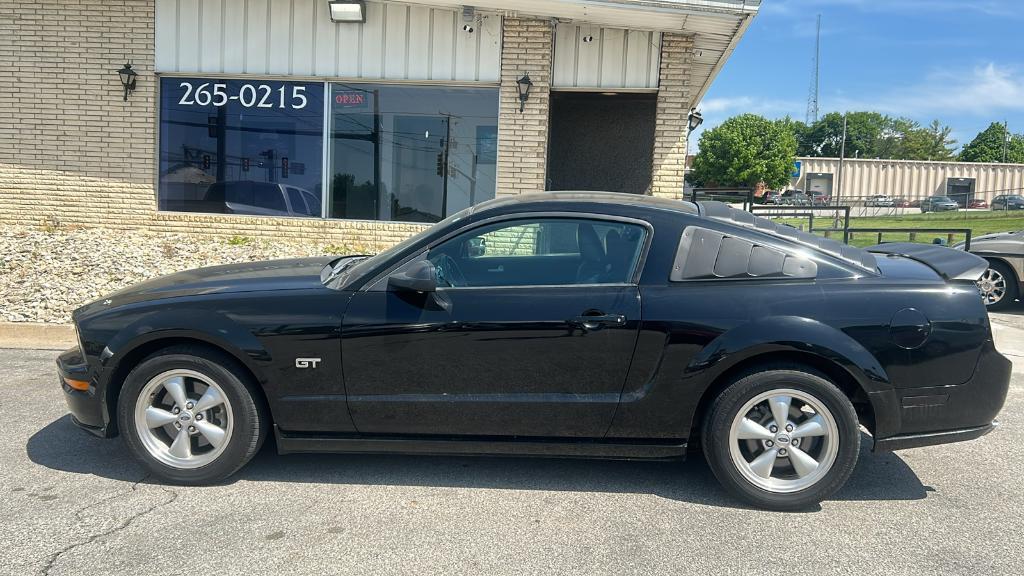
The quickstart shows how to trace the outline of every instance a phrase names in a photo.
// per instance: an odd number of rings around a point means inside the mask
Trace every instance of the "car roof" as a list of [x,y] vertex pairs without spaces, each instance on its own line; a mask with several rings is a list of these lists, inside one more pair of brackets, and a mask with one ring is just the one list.
[[661,198],[646,195],[615,192],[581,191],[553,191],[500,197],[478,204],[471,209],[471,214],[528,204],[543,203],[595,203],[633,206],[672,211],[695,215],[700,214],[697,205],[691,202]]

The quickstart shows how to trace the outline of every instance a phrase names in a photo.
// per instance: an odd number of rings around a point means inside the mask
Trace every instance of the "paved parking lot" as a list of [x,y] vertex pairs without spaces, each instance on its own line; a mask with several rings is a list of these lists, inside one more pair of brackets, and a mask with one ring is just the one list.
[[[882,454],[864,453],[848,486],[818,510],[794,514],[767,513],[742,507],[722,493],[703,461],[651,463],[524,459],[321,455],[278,456],[267,449],[227,485],[199,488],[167,487],[151,483],[125,452],[120,441],[98,440],[72,427],[52,370],[53,351],[0,350],[0,573],[9,574],[396,574],[794,574],[1020,574],[1024,529],[1024,493],[1019,486],[1024,463],[1024,356],[1019,357],[1000,430],[977,442]],[[1024,327],[1024,313],[994,317],[1006,331]]]

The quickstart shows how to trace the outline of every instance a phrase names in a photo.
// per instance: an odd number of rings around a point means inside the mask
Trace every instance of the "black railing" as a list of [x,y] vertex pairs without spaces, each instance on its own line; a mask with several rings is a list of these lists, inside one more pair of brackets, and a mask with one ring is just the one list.
[[855,233],[870,233],[877,234],[877,244],[883,244],[883,234],[908,234],[910,242],[915,242],[917,233],[934,234],[946,234],[947,245],[953,245],[955,236],[963,235],[965,239],[964,250],[969,251],[971,246],[972,238],[972,229],[968,228],[875,228],[871,227],[857,228],[824,228],[812,230],[816,232],[844,232],[844,238],[852,238]]
[[[847,206],[827,206],[805,207],[783,206],[769,206],[760,205],[751,207],[749,211],[755,214],[759,212],[775,217],[788,218],[808,218],[808,232],[826,231],[830,232],[843,232],[843,243],[849,243],[850,214],[851,208]],[[815,228],[815,212],[832,212],[833,216],[826,218],[830,221],[838,223],[842,220],[842,227],[835,227],[819,229]],[[842,217],[838,216],[841,211]]]
[[[694,189],[690,196],[691,201],[716,200],[734,203],[743,203],[743,209],[752,213],[775,218],[803,218],[807,220],[807,231],[813,233],[823,233],[827,236],[834,233],[841,234],[843,243],[849,244],[854,234],[865,233],[877,234],[877,243],[883,243],[883,234],[908,234],[910,242],[916,242],[916,234],[946,234],[947,244],[953,244],[955,235],[963,235],[965,239],[965,250],[971,250],[972,231],[968,228],[892,228],[850,227],[851,211],[854,207],[849,205],[835,206],[808,206],[755,204],[753,190]],[[815,227],[816,221],[824,220],[832,224],[827,227]],[[818,216],[821,212],[832,213],[826,216]]]
[[[786,206],[781,207],[769,206],[751,206],[749,212],[780,218],[806,218],[808,222],[807,231],[813,233],[823,233],[827,236],[832,233],[841,233],[845,244],[850,242],[854,234],[861,233],[872,233],[877,234],[877,244],[883,243],[883,234],[908,234],[910,242],[915,242],[917,233],[932,234],[947,234],[947,244],[953,244],[955,235],[963,235],[965,239],[965,250],[970,251],[973,231],[969,228],[934,228],[850,227],[850,220],[851,206],[805,207],[798,207]],[[824,218],[836,224],[829,227],[815,228],[816,212],[833,212],[833,216]],[[823,218],[818,216],[819,221]]]

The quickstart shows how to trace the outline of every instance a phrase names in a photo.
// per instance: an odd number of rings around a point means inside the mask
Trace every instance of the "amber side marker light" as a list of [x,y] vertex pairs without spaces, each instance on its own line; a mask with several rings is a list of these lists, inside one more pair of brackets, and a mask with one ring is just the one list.
[[63,380],[70,388],[81,391],[89,391],[89,383],[85,381],[75,380],[64,377]]

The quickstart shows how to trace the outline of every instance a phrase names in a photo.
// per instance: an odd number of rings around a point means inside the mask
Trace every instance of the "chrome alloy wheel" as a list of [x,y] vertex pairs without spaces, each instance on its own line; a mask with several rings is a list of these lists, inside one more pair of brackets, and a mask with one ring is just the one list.
[[977,283],[982,295],[983,300],[986,306],[990,306],[999,303],[1005,296],[1007,292],[1007,282],[1005,277],[996,269],[989,267]]
[[146,383],[138,397],[134,414],[135,427],[142,444],[151,456],[163,464],[180,469],[195,469],[211,463],[224,451],[231,437],[233,425],[231,405],[220,386],[203,374],[191,370],[177,369],[161,373]]
[[738,412],[730,429],[730,454],[733,463],[744,478],[755,486],[773,493],[792,493],[808,488],[823,478],[835,463],[839,445],[839,429],[834,417],[821,401],[807,393],[793,389],[778,389],[759,394],[746,403]]

